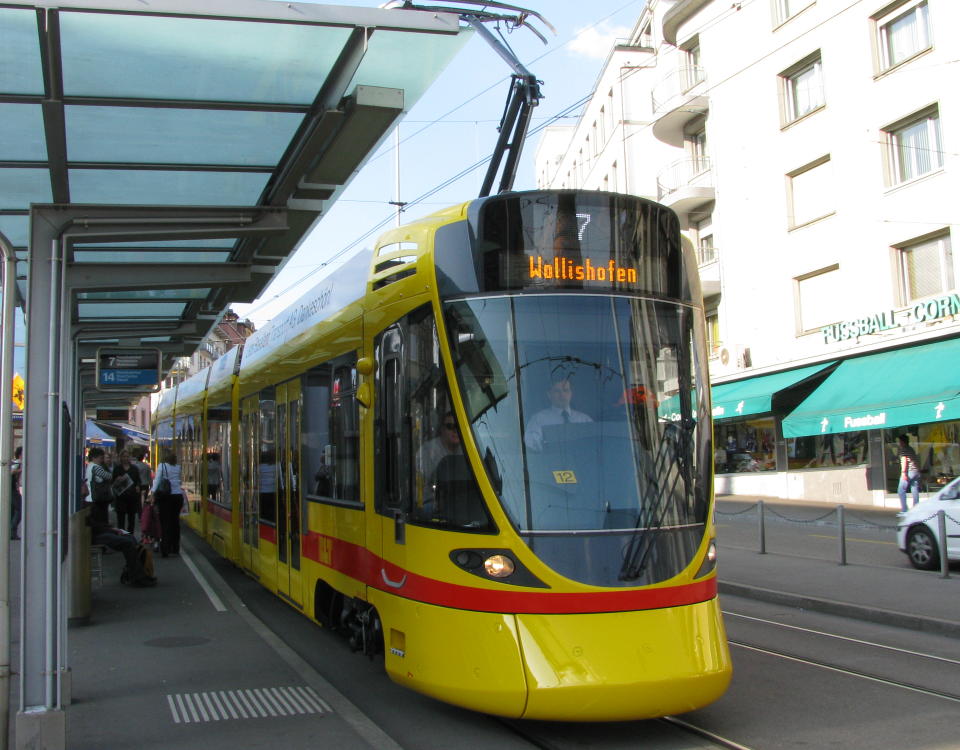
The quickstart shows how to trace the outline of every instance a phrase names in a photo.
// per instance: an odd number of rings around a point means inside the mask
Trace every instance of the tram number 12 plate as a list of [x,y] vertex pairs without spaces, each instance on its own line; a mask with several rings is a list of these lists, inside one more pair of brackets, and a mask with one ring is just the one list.
[[553,471],[552,473],[556,484],[577,484],[577,479],[573,470],[562,470],[560,471]]

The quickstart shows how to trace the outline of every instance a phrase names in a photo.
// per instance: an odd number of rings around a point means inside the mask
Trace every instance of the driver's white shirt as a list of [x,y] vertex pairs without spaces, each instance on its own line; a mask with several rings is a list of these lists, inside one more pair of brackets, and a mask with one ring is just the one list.
[[[528,422],[525,433],[525,441],[528,447],[537,451],[541,450],[543,437],[542,432],[543,427],[563,424],[565,421],[570,423],[588,423],[593,421],[589,415],[571,408],[563,409],[551,406],[536,413]],[[568,418],[564,420],[563,414],[565,410]]]

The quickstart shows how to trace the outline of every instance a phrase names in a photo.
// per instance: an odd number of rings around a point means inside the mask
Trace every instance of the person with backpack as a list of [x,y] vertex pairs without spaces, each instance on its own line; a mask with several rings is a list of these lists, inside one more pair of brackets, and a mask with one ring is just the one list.
[[123,554],[126,562],[120,581],[139,587],[147,587],[156,585],[156,578],[145,569],[141,547],[133,535],[112,526],[109,519],[109,507],[114,498],[112,490],[113,482],[113,475],[105,466],[105,454],[102,448],[92,447],[88,454],[88,477],[90,497],[92,504],[89,519],[92,543],[104,545]]

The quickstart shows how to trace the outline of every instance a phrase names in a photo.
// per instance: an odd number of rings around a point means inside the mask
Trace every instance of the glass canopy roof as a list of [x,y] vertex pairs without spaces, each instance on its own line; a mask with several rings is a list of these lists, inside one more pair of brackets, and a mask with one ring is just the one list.
[[[167,207],[267,207],[284,211],[286,229],[268,235],[145,241],[134,234],[68,247],[69,263],[172,264],[212,263],[256,269],[248,283],[220,285],[215,277],[203,288],[80,290],[70,307],[74,323],[116,321],[158,321],[157,331],[142,326],[141,341],[158,336],[188,354],[225,308],[232,302],[253,301],[398,120],[419,98],[470,35],[453,14],[257,0],[117,0],[27,2],[0,0],[0,230],[16,248],[19,294],[25,299],[31,204]],[[197,320],[201,311],[205,329],[195,338],[168,337],[160,323]]]

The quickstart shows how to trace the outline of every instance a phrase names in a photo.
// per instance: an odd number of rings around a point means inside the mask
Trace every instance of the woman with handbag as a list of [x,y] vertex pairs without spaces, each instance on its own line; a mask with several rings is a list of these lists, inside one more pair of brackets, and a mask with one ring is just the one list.
[[167,557],[171,554],[178,554],[180,546],[180,511],[183,504],[183,497],[181,485],[181,470],[177,463],[177,455],[171,452],[165,455],[162,463],[158,466],[150,493],[158,507],[161,530],[160,551],[162,557]]

